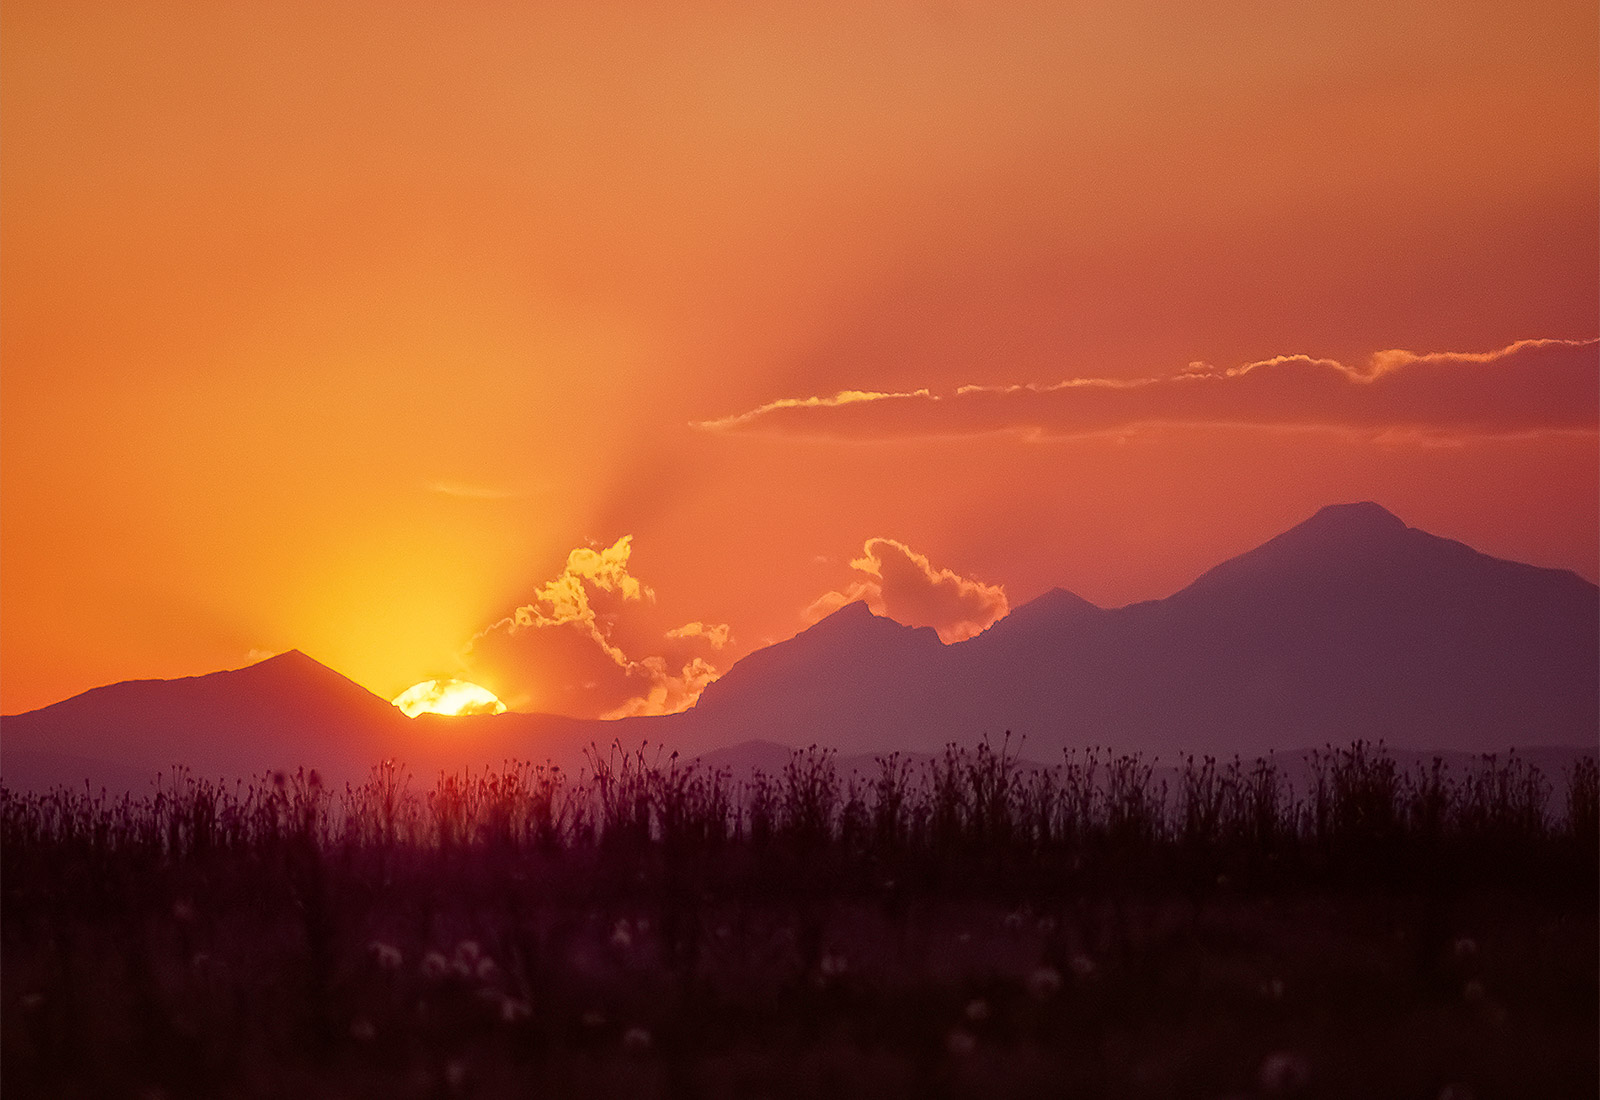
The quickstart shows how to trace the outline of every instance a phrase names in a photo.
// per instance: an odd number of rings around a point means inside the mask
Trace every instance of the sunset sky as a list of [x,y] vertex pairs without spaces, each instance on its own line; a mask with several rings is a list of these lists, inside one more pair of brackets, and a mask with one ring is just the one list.
[[472,679],[519,709],[609,716],[678,709],[737,658],[856,598],[954,642],[1058,584],[1104,606],[1160,597],[1331,503],[1371,498],[1417,526],[1500,556],[1596,575],[1599,556],[1600,19],[1593,2],[1045,3],[802,1],[790,3],[90,3],[7,0],[0,13],[0,713],[18,713],[116,679],[196,675],[297,647],[387,697],[430,677]]

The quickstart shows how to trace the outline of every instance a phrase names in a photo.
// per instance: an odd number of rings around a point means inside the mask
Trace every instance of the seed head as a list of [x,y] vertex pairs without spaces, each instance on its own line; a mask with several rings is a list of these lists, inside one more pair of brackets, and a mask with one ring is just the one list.
[[397,947],[381,941],[374,940],[367,945],[367,949],[375,964],[382,970],[391,971],[398,970],[403,963],[403,955]]
[[1026,983],[1029,993],[1034,999],[1042,1001],[1050,999],[1059,993],[1063,985],[1062,976],[1053,966],[1042,966],[1033,971],[1029,976]]
[[946,1038],[946,1048],[951,1055],[958,1058],[964,1058],[971,1055],[977,1048],[977,1039],[971,1032],[963,1028],[951,1029]]
[[1300,1055],[1285,1051],[1270,1053],[1263,1061],[1258,1072],[1258,1081],[1263,1092],[1269,1095],[1295,1095],[1304,1090],[1310,1082],[1310,1068],[1308,1062]]

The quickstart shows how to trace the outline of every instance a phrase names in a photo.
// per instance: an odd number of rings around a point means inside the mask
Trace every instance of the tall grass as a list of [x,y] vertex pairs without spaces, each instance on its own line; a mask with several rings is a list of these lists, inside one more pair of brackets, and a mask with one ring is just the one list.
[[333,793],[314,772],[274,773],[251,783],[215,784],[176,768],[143,797],[112,797],[83,788],[24,794],[0,787],[0,846],[10,868],[31,860],[104,859],[114,855],[164,862],[203,861],[215,855],[311,850],[321,853],[592,852],[597,858],[773,849],[824,855],[836,866],[923,863],[1020,867],[1154,859],[1161,866],[1320,868],[1402,870],[1415,860],[1470,862],[1478,874],[1509,872],[1559,856],[1592,863],[1600,817],[1600,771],[1593,757],[1582,757],[1563,778],[1564,798],[1534,765],[1516,756],[1485,756],[1454,772],[1441,758],[1406,771],[1377,743],[1358,741],[1309,753],[1304,791],[1294,790],[1278,761],[1186,757],[1165,772],[1151,760],[1101,749],[1071,750],[1054,766],[1023,768],[1008,740],[958,747],[917,765],[894,753],[876,760],[876,773],[843,775],[831,749],[799,749],[775,776],[757,772],[743,782],[660,753],[593,746],[582,774],[511,760],[499,769],[438,775],[426,790],[400,763],[385,761],[363,782]]

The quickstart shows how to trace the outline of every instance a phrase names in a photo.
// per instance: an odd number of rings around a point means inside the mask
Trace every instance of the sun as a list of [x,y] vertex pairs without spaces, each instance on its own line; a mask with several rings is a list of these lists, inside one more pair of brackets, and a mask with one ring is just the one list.
[[453,679],[425,681],[412,686],[394,698],[391,702],[411,718],[424,713],[451,715],[497,714],[508,709],[493,693],[474,683]]

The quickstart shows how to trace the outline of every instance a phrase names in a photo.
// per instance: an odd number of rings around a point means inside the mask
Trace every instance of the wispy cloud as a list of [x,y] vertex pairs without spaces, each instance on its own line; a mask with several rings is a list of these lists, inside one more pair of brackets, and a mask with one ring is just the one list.
[[799,398],[781,398],[749,411],[711,420],[693,422],[692,426],[713,431],[741,428],[783,410],[800,409],[830,409],[867,403],[913,399],[938,400],[927,388],[907,393],[858,390],[842,390],[830,396],[811,396]]
[[926,390],[874,395],[868,400],[787,399],[697,426],[715,431],[757,431],[863,439],[1012,432],[1029,435],[1068,436],[1130,430],[1149,425],[1220,425],[1344,429],[1383,434],[1390,439],[1436,435],[1455,437],[1519,435],[1542,432],[1595,432],[1600,404],[1600,340],[1523,340],[1489,352],[1418,353],[1402,350],[1379,351],[1357,366],[1304,355],[1286,355],[1228,368],[1194,362],[1178,373],[1134,379],[1072,378],[1056,381],[963,386],[941,396]]

